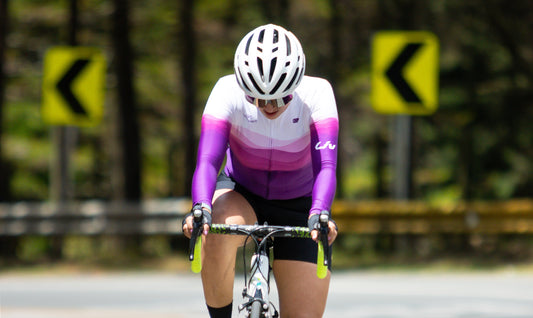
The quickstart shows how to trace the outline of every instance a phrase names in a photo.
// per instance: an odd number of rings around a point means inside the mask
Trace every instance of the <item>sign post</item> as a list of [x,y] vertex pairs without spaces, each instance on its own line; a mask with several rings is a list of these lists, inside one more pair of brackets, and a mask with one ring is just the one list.
[[70,152],[74,148],[78,133],[77,126],[93,126],[99,123],[103,115],[103,109],[105,86],[105,77],[106,65],[105,60],[101,52],[95,48],[71,46],[58,46],[48,50],[45,56],[44,63],[42,91],[43,89],[41,114],[44,121],[49,124],[55,126],[52,130],[52,138],[57,144],[57,153],[51,171],[51,199],[63,203],[71,199],[73,192],[70,177]]
[[407,199],[411,198],[412,172],[412,115],[429,115],[435,112],[438,106],[438,40],[432,33],[423,31],[384,31],[376,34],[372,44],[372,81],[371,102],[375,111],[384,114],[396,115],[392,129],[393,139],[391,154],[393,156],[395,176],[393,184],[393,196],[397,199]]

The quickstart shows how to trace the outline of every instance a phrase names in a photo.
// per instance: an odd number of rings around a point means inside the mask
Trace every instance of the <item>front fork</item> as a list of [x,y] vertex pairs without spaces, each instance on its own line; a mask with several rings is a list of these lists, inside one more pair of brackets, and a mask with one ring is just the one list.
[[251,276],[246,287],[243,288],[243,297],[248,299],[247,302],[239,306],[239,311],[240,311],[249,306],[253,302],[259,300],[262,304],[265,317],[279,317],[276,310],[272,305],[273,313],[270,312],[271,305],[269,300],[270,264],[269,256],[267,251],[261,249],[258,253],[254,254],[251,259]]

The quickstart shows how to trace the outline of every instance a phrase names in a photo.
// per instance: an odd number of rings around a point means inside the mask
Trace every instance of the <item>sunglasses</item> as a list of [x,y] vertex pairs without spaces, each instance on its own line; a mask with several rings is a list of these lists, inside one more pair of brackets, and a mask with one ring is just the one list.
[[247,96],[247,99],[257,106],[257,107],[262,108],[266,107],[268,104],[272,104],[272,106],[277,107],[282,107],[288,104],[293,98],[292,94],[285,97],[278,99],[267,100],[263,99],[259,99]]

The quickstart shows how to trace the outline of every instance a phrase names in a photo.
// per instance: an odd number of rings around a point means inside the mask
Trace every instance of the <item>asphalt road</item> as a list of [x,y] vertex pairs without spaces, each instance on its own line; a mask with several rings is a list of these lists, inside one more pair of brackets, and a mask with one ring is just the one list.
[[[325,317],[348,318],[533,318],[533,275],[509,271],[494,273],[395,273],[355,272],[335,273],[332,280]],[[133,318],[148,317],[152,318],[207,317],[202,294],[199,275],[187,274],[149,273],[87,273],[89,274],[39,275],[30,274],[18,275],[0,275],[0,318],[7,318]],[[240,300],[242,281],[237,279],[235,291],[236,299]]]

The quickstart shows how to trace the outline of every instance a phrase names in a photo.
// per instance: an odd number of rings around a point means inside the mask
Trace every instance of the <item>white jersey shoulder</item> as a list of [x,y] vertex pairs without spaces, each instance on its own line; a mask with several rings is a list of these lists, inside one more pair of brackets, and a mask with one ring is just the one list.
[[314,122],[330,118],[338,119],[336,103],[333,90],[331,84],[326,80],[322,78],[307,76],[305,76],[295,92],[305,105],[310,108],[312,119]]
[[[328,81],[319,77],[304,76],[301,83],[293,94],[294,96],[291,106],[293,111],[301,111],[301,108],[306,108],[311,114],[312,121],[319,121],[328,118],[338,118],[335,100],[332,87]],[[222,119],[232,121],[232,115],[238,111],[250,118],[257,117],[257,109],[246,98],[245,94],[239,86],[234,75],[228,75],[219,79],[212,91],[206,105],[204,113]]]

